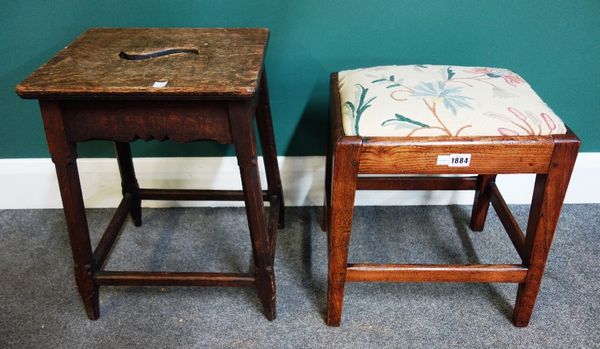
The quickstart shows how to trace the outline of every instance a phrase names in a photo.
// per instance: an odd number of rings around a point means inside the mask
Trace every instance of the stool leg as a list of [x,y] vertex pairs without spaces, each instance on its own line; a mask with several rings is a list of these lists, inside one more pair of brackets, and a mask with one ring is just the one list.
[[271,320],[275,319],[276,309],[275,278],[273,264],[273,258],[274,248],[271,252],[269,237],[267,232],[264,214],[264,207],[259,173],[257,163],[256,146],[252,124],[252,115],[249,102],[231,102],[229,106],[229,115],[232,126],[231,130],[239,166],[244,194],[245,204],[253,251],[257,292],[265,310],[267,319]]
[[348,137],[337,141],[333,162],[331,202],[328,226],[328,253],[329,257],[327,313],[326,323],[330,326],[339,326],[341,321],[348,252],[353,213],[360,146],[360,137]]
[[[333,146],[331,140],[327,142],[326,151],[325,179],[325,190],[323,210],[323,216],[322,223],[321,227],[323,231],[327,232],[330,218],[331,206],[331,188],[332,166],[332,150]],[[331,139],[334,138],[330,135]]]
[[278,221],[278,229],[284,228],[285,220],[284,214],[285,208],[279,168],[277,160],[277,154],[271,114],[266,73],[266,69],[263,68],[258,95],[258,101],[256,110],[258,131],[262,150],[267,179],[269,196],[277,195],[280,199],[280,203]]
[[577,155],[579,143],[575,142],[556,142],[548,174],[536,176],[534,191],[527,229],[526,240],[525,262],[529,270],[525,282],[519,284],[513,318],[514,325],[520,327],[527,326],[531,317],[540,286],[555,230],[572,171]]
[[142,223],[141,214],[141,200],[139,196],[139,186],[135,174],[131,151],[130,144],[126,142],[115,142],[116,154],[121,178],[122,190],[123,195],[130,193],[132,198],[130,212],[134,225],[139,227]]
[[89,319],[96,320],[99,316],[99,299],[98,288],[93,279],[95,268],[85,210],[76,160],[77,156],[75,143],[68,142],[65,138],[65,127],[58,102],[41,101],[40,105],[50,153],[55,166],[57,175],[74,262],[74,273],[77,286]]
[[471,217],[470,226],[471,230],[476,231],[481,231],[483,230],[489,207],[490,201],[490,195],[489,184],[495,182],[496,175],[479,175],[477,181],[477,187],[475,194]]

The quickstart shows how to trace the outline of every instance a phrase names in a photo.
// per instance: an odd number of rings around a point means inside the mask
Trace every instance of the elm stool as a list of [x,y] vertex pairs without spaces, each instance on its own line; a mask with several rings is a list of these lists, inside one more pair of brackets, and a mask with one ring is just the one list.
[[[275,319],[275,280],[273,267],[277,227],[283,228],[284,205],[270,110],[266,74],[263,64],[269,33],[267,29],[137,28],[91,28],[16,87],[20,97],[39,100],[49,150],[56,169],[74,261],[75,279],[89,318],[99,318],[99,286],[104,285],[150,285],[244,287],[255,287],[269,320]],[[103,268],[128,213],[137,227],[141,225],[141,200],[232,200],[245,202],[254,261],[254,270],[246,273],[141,271],[116,271]],[[234,145],[238,162],[243,190],[188,190],[139,188],[134,170],[129,142],[137,140],[169,140],[182,143],[210,140]],[[123,198],[97,247],[92,250],[77,166],[77,143],[90,140],[106,140],[114,142],[122,183]],[[266,171],[268,190],[261,189],[253,122],[255,115]],[[265,218],[263,201],[270,202],[270,215]]]
[[[513,315],[513,325],[521,327],[528,325],[534,306],[562,205],[580,144],[578,139],[520,76],[506,69],[478,67],[412,65],[408,66],[385,66],[339,72],[331,75],[330,140],[327,155],[323,228],[328,232],[328,309],[326,323],[331,326],[339,326],[341,321],[345,282],[464,282],[519,283]],[[348,249],[356,190],[475,190],[470,226],[473,231],[482,231],[490,202],[495,209],[522,261],[515,264],[485,264],[473,265],[348,263]],[[525,235],[514,218],[495,183],[496,174],[536,173],[532,202]],[[435,176],[440,174],[462,176]]]

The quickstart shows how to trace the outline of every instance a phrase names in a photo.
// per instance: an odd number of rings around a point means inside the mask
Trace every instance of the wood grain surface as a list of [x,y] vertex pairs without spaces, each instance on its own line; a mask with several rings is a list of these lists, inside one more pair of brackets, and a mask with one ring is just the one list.
[[[89,318],[94,320],[99,318],[99,285],[153,285],[255,287],[269,321],[276,318],[276,291],[274,265],[277,228],[284,226],[284,204],[263,58],[268,37],[267,29],[91,29],[16,87],[22,97],[39,99],[49,150],[56,168],[74,260],[76,282]],[[141,200],[243,200],[245,204],[254,260],[254,273],[238,273],[139,271],[107,271],[102,269],[129,213],[136,227],[142,225]],[[136,177],[129,143],[138,139],[181,142],[208,140],[234,144],[240,172],[243,190],[191,190],[139,188]],[[92,250],[77,166],[77,143],[89,140],[109,140],[115,142],[123,199],[96,248]],[[268,186],[264,192],[261,188],[254,125],[254,115],[257,120],[258,131],[263,152]],[[270,214],[266,220],[263,201],[270,201]],[[164,86],[155,86],[155,80],[165,81]]]
[[[331,75],[330,141],[326,164],[326,193],[324,209],[325,229],[328,233],[328,254],[329,260],[327,313],[326,324],[337,327],[341,324],[345,282],[510,282],[519,284],[513,315],[513,324],[521,328],[529,323],[538,293],[555,229],[577,155],[580,141],[569,128],[567,134],[539,137],[363,137],[344,135],[341,125],[342,116],[339,99],[338,77],[335,73]],[[397,264],[347,263],[355,190],[457,190],[476,189],[470,227],[476,231],[483,231],[488,209],[491,203],[522,260],[522,264],[476,264],[472,265],[430,264]],[[496,174],[535,173],[536,178],[527,228],[524,234],[495,184]],[[450,167],[442,160],[452,154],[468,154],[468,166]],[[423,176],[432,174],[477,174],[476,177],[445,177]],[[396,176],[411,173],[418,176]]]
[[[22,98],[47,98],[114,97],[164,97],[203,98],[214,96],[240,98],[253,96],[258,86],[269,33],[267,29],[233,28],[96,28],[88,30],[17,86],[16,91]],[[122,51],[130,55],[143,55],[171,49],[180,49],[185,52],[174,53],[140,60],[131,60],[120,57]],[[152,87],[156,81],[168,81],[165,87]]]
[[[553,137],[539,137],[519,136],[514,137],[421,137],[422,139],[403,137],[391,138],[379,137],[363,138],[363,148],[360,161],[359,173],[384,174],[394,173],[399,174],[474,174],[544,173],[548,170],[553,148]],[[471,154],[471,164],[467,167],[451,167],[437,165],[438,156],[453,154]]]
[[521,265],[511,264],[485,264],[463,265],[439,264],[386,264],[356,263],[347,265],[346,282],[493,282],[497,283],[522,282],[526,279],[527,273],[527,268]]

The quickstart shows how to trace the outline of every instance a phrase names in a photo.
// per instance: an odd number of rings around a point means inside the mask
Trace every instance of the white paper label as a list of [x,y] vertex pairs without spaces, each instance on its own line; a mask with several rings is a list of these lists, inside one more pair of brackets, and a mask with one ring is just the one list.
[[438,155],[437,160],[437,165],[448,165],[450,160],[450,156],[448,155]]
[[157,88],[161,88],[166,86],[168,84],[168,80],[159,80],[154,82],[153,87]]
[[447,155],[438,155],[437,160],[437,165],[452,167],[466,167],[470,166],[471,154],[451,154]]

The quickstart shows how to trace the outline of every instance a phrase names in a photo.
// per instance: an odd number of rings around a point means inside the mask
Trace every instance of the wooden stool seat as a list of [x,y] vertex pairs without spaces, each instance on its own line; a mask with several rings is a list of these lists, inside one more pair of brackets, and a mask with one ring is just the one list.
[[[519,284],[513,318],[515,326],[526,326],[529,322],[539,289],[550,246],[579,147],[579,140],[521,77],[505,69],[493,68],[416,65],[378,67],[340,72],[331,75],[330,134],[327,156],[323,228],[328,232],[328,325],[340,326],[345,282],[506,282]],[[472,265],[347,263],[355,190],[475,190],[475,195],[470,226],[473,231],[483,230],[489,204],[493,205],[521,259],[513,264],[488,264]],[[496,174],[536,173],[531,209],[525,235],[514,218],[495,183]]]
[[[39,99],[49,150],[56,168],[74,261],[76,282],[89,318],[99,318],[99,285],[153,285],[241,287],[255,287],[268,319],[273,320],[276,314],[274,261],[277,227],[283,228],[284,201],[279,171],[270,109],[266,74],[263,64],[269,33],[267,29],[137,28],[102,28],[89,30],[17,86],[17,92],[22,98]],[[141,200],[232,200],[245,202],[254,261],[254,270],[244,273],[141,271],[123,271],[105,270],[105,262],[129,213],[136,227],[141,225]],[[242,182],[242,190],[191,190],[139,188],[134,169],[129,142],[140,139],[186,143],[205,140],[234,144]],[[90,140],[106,140],[115,142],[117,159],[122,180],[123,199],[96,248],[92,250],[77,166],[76,143]],[[255,115],[265,165],[268,187],[264,192],[261,187],[253,122]],[[270,202],[270,216],[266,218],[264,212],[264,201]]]

